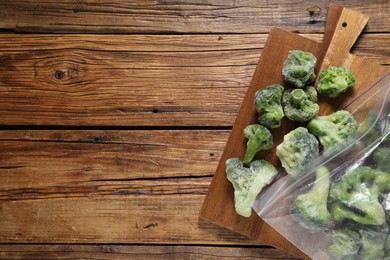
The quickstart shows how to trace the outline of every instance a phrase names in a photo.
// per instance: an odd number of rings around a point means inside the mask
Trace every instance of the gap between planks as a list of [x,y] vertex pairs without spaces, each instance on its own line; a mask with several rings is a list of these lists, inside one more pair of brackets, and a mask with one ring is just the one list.
[[33,259],[45,259],[50,257],[78,258],[118,259],[156,259],[190,259],[244,259],[297,259],[288,254],[267,246],[255,246],[217,245],[213,246],[207,245],[185,245],[177,244],[163,245],[123,244],[125,245],[117,244],[58,244],[28,244],[8,245],[0,244],[0,258],[6,258],[11,259],[18,257]]

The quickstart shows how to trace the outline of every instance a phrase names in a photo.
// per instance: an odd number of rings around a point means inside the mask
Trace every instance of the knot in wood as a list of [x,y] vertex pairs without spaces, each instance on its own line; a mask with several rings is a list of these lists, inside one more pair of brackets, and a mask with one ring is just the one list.
[[54,75],[56,79],[62,79],[64,75],[64,72],[60,70],[56,70]]
[[71,85],[75,84],[79,85],[83,80],[83,76],[85,69],[85,61],[81,60],[78,60],[78,57],[70,58],[65,59],[67,60],[61,60],[57,57],[56,59],[50,59],[45,62],[40,66],[36,66],[38,75],[40,74],[48,79],[49,82],[64,85]]
[[313,7],[308,7],[307,10],[309,13],[311,17],[315,17],[320,15],[322,10],[319,6],[311,6]]
[[75,83],[80,81],[79,76],[80,78],[79,71],[79,67],[77,64],[73,64],[67,62],[63,64],[59,64],[53,67],[51,70],[52,77],[54,77],[54,81],[57,83],[66,84],[70,84]]

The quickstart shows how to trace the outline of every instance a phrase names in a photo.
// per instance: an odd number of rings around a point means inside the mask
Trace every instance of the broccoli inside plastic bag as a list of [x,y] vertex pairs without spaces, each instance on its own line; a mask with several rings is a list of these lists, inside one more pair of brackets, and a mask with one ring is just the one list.
[[300,179],[295,179],[288,175],[280,179],[257,198],[253,208],[261,218],[308,256],[313,259],[390,259],[390,84],[390,73],[387,73],[384,77],[349,104],[342,108],[351,112],[360,124],[355,138],[339,149],[335,149],[333,154],[322,153],[311,167],[304,169]]

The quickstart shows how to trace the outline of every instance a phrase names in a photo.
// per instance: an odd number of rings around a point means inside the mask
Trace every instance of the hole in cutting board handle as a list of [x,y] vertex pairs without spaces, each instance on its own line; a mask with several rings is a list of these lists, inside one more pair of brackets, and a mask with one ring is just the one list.
[[347,27],[347,22],[343,22],[342,25],[343,27]]

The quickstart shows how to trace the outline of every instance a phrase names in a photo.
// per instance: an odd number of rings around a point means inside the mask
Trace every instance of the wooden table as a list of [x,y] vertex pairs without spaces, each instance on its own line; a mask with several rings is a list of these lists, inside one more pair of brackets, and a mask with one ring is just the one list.
[[[294,256],[266,245],[261,245],[231,231],[199,219],[199,211],[270,29],[276,26],[302,34],[317,41],[321,41],[329,1],[242,1],[165,1],[161,0],[115,1],[63,1],[5,0],[0,3],[0,228],[0,257],[4,259],[86,258],[101,259],[288,259]],[[386,0],[377,1],[341,0],[344,6],[371,16],[368,25],[353,49],[355,54],[377,59],[384,65],[390,65],[390,2]]]

